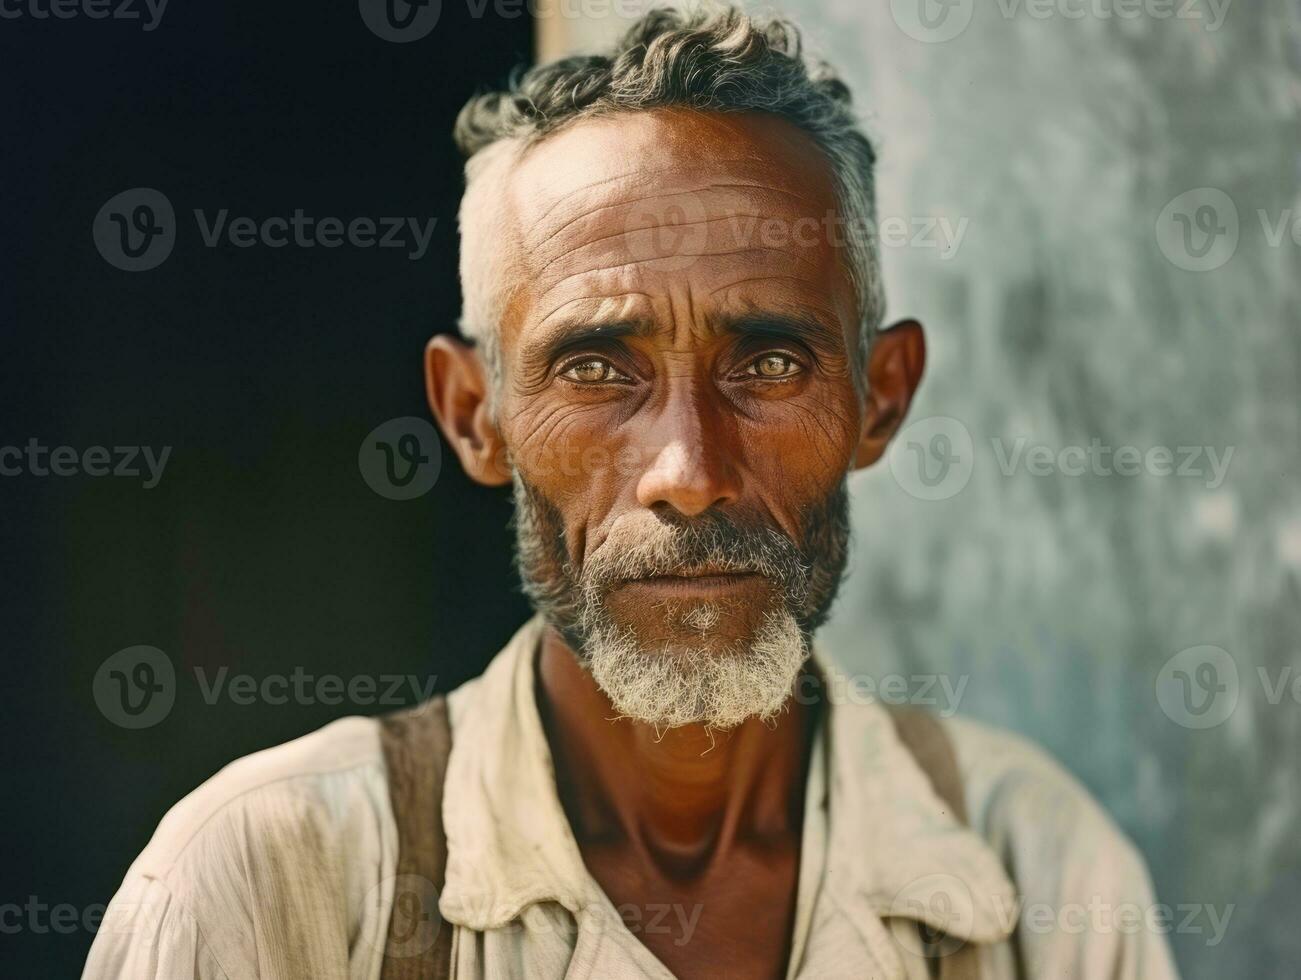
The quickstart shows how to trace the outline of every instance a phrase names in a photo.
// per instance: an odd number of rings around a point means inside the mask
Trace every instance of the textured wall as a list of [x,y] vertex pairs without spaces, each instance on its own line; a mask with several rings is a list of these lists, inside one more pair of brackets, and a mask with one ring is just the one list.
[[1301,369],[1301,7],[1291,0],[1163,5],[951,0],[946,18],[939,0],[789,0],[783,8],[808,27],[813,41],[849,78],[881,146],[881,219],[902,218],[913,231],[883,248],[892,317],[917,316],[931,329],[929,377],[889,467],[855,478],[856,565],[828,641],[846,662],[868,671],[948,675],[962,712],[1010,727],[1043,743],[1096,793],[1147,855],[1162,903],[1211,906],[1230,923],[1214,946],[1207,908],[1170,939],[1186,978],[1292,975],[1301,950],[1295,915],[1301,900],[1301,704],[1296,683],[1301,619],[1301,415],[1297,402]]

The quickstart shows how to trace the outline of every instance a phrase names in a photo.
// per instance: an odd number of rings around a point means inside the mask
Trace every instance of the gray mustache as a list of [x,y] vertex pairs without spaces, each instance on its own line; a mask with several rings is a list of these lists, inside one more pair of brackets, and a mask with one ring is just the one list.
[[664,575],[749,573],[763,575],[789,589],[806,584],[810,567],[796,546],[784,534],[771,527],[744,526],[718,514],[690,523],[668,522],[658,518],[636,520],[617,527],[584,561],[580,576],[587,587],[599,589],[621,581]]

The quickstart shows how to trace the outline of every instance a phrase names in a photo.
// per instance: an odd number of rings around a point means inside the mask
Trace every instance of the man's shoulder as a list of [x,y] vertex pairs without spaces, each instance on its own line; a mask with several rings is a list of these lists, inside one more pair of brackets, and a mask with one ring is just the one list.
[[1101,899],[1121,901],[1150,899],[1151,887],[1145,863],[1132,841],[1084,786],[1044,749],[1021,735],[956,715],[943,721],[951,740],[962,780],[971,827],[993,848],[1016,879],[1017,888],[1024,899],[1052,901]]
[[238,759],[227,765],[170,808],[131,871],[163,879],[176,864],[219,859],[233,851],[277,841],[289,849],[316,849],[358,820],[369,822],[372,831],[388,812],[387,788],[377,720],[356,716],[340,719],[306,735]]
[[130,870],[109,908],[86,967],[85,977],[216,978],[258,975],[336,976],[353,938],[360,937],[369,944],[358,956],[376,958],[382,948],[384,921],[379,900],[396,862],[396,840],[377,720],[348,717],[292,741],[244,757],[230,763],[171,808]]

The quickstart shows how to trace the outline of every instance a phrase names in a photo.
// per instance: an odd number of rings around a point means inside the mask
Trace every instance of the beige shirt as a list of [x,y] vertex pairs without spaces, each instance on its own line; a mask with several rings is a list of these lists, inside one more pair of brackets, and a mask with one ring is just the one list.
[[[1142,859],[1082,787],[1037,749],[1010,735],[967,721],[945,721],[959,757],[972,828],[955,823],[898,737],[882,705],[834,697],[816,739],[808,781],[789,980],[926,978],[918,937],[920,919],[960,940],[978,943],[986,977],[1162,980],[1176,976]],[[391,908],[418,921],[408,881],[395,880],[397,842],[376,721],[350,716],[294,741],[235,761],[169,811],[111,903],[85,968],[87,979],[240,980],[253,977],[378,980]],[[550,754],[534,698],[534,658],[542,624],[536,618],[524,626],[482,675],[450,695],[453,741],[443,806],[448,845],[447,879],[437,903],[445,928],[454,928],[453,976],[497,980],[671,978],[637,936],[653,929],[689,945],[698,910],[655,906],[615,908],[586,869],[558,799]],[[834,664],[817,657],[832,692],[854,690]]]

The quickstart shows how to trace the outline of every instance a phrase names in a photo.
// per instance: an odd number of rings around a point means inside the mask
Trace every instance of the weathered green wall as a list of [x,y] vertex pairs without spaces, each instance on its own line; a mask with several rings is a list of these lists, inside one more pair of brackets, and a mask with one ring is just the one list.
[[[1100,797],[1148,857],[1161,903],[1212,906],[1229,927],[1213,946],[1207,910],[1170,939],[1186,978],[1293,976],[1301,951],[1301,777],[1301,641],[1301,466],[1301,119],[1301,6],[1288,0],[1014,3],[1010,0],[927,0],[930,28],[916,17],[921,0],[790,0],[782,5],[849,79],[881,147],[880,216],[908,222],[907,243],[883,247],[892,319],[915,315],[930,328],[929,376],[890,464],[854,479],[857,544],[853,573],[826,640],[846,663],[872,674],[944,674],[964,713],[1024,732],[1051,750]],[[1145,455],[1135,465],[1106,451],[1129,446]],[[1165,474],[1164,447],[1184,473]]]

